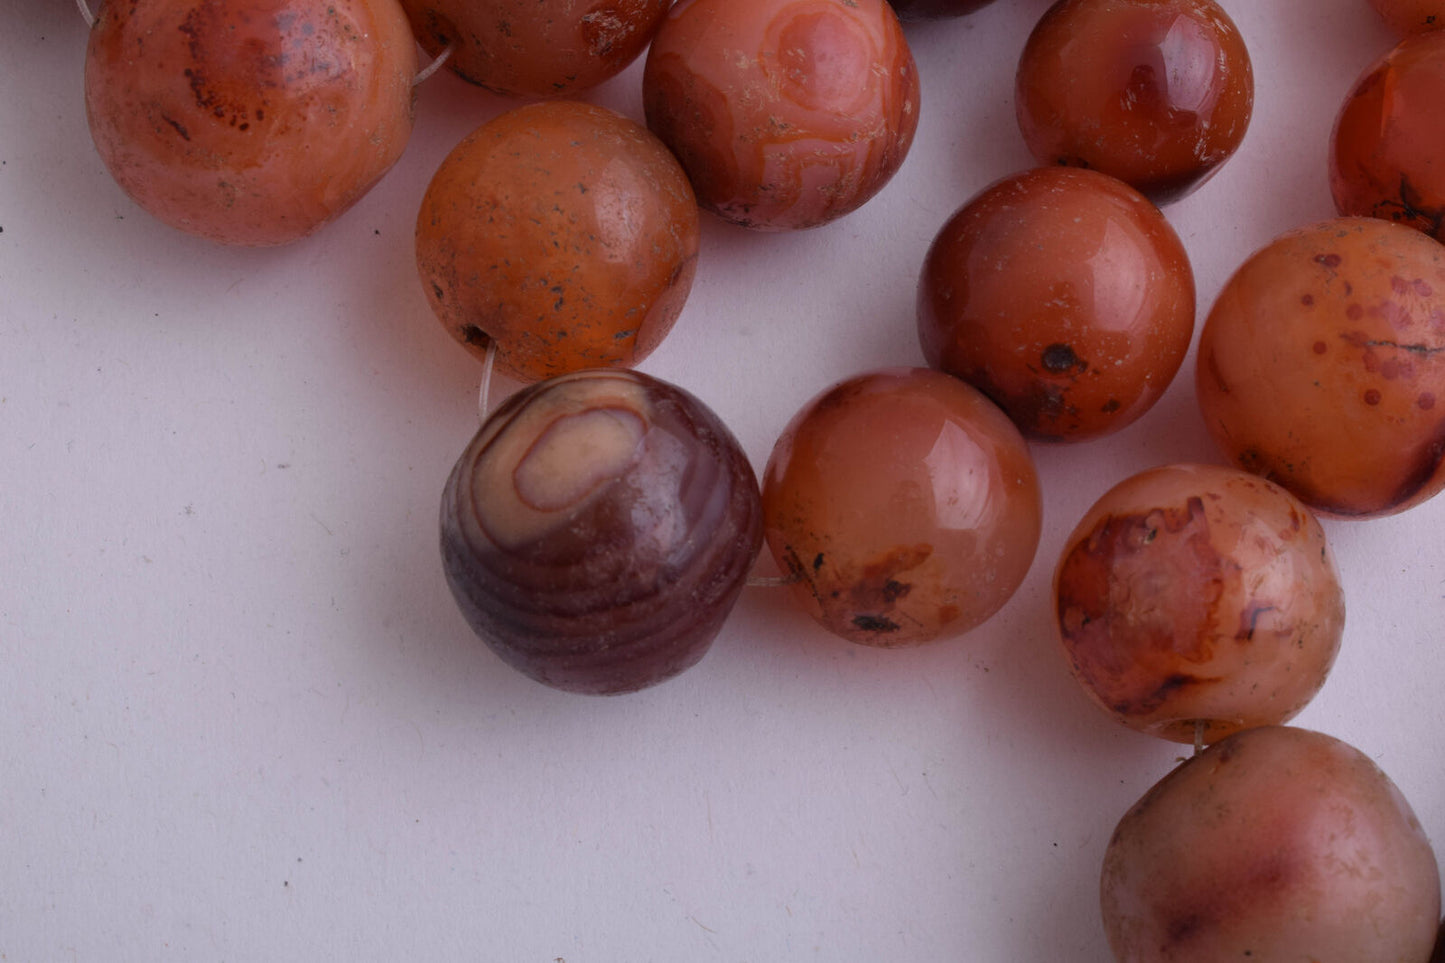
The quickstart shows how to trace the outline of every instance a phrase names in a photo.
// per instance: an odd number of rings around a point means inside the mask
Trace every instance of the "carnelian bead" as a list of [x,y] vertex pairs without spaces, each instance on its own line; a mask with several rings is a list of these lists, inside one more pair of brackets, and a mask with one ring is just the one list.
[[1440,119],[1440,107],[1445,101],[1445,32],[1430,32],[1408,37],[1363,73],[1343,105],[1332,134],[1330,157],[1330,185],[1337,210],[1342,214],[1386,218],[1421,230],[1438,239],[1445,238],[1445,128]]
[[1324,963],[1426,963],[1438,923],[1441,901],[1440,869],[1426,827],[1430,819],[1414,813],[1403,792],[1369,755],[1330,735],[1286,726],[1262,726],[1232,734],[1168,771],[1119,821],[1105,849],[1099,883],[1099,905],[1113,960],[1123,963]]
[[531,0],[402,0],[419,43],[434,57],[450,49],[447,68],[470,82],[505,95],[529,98],[552,98],[580,94],[619,73],[642,53],[670,4],[670,0],[569,0],[562,2]]
[[632,366],[647,356],[670,331],[691,289],[700,241],[699,211],[685,174],[667,149],[642,125],[603,107],[571,101],[543,101],[507,111],[473,132],[450,152],[429,184],[416,220],[416,256],[419,274],[432,311],[452,335],[480,359],[495,345],[497,365],[513,377],[526,382],[596,366]]
[[1160,204],[1177,199],[1196,189],[1239,148],[1252,115],[1254,82],[1251,62],[1243,39],[1233,21],[1213,0],[1060,0],[1046,12],[1031,33],[1019,63],[1016,80],[1016,112],[1025,141],[1039,163],[1089,167],[1120,178]]
[[122,189],[140,206],[167,225],[220,243],[251,246],[281,245],[307,236],[351,208],[402,155],[412,131],[413,80],[417,66],[415,43],[397,0],[132,0],[105,4],[90,35],[85,64],[85,106],[96,151]]
[[680,158],[703,207],[736,224],[764,231],[816,227],[853,211],[881,190],[901,165],[911,145],[918,121],[919,82],[913,58],[896,15],[884,0],[686,0],[669,11],[649,50],[643,79],[646,122]]
[[1087,511],[1065,543],[1052,585],[1056,626],[1072,671],[1089,696],[1112,717],[1137,731],[1178,742],[1213,741],[1241,728],[1281,723],[1295,716],[1323,686],[1338,653],[1345,623],[1345,603],[1339,577],[1321,524],[1302,503],[1278,485],[1238,469],[1207,465],[1170,465],[1136,474],[1110,489]]
[[825,390],[798,412],[777,441],[763,477],[764,534],[774,559],[794,578],[793,594],[820,625],[846,640],[882,647],[914,645],[963,633],[988,619],[1014,594],[1031,565],[1040,535],[1041,495],[1031,455],[1017,428],[987,398],[962,381],[926,368],[890,368],[858,375]]
[[1420,504],[1445,487],[1445,247],[1420,232],[1377,218],[1340,218],[1284,234],[1251,256],[1225,284],[1203,325],[1197,356],[1196,389],[1206,426],[1222,452],[1238,466],[1280,484],[1318,512],[1355,518],[1388,515]]
[[1121,181],[1093,171],[1051,166],[1013,175],[991,185],[959,209],[942,228],[928,251],[918,290],[918,329],[928,364],[972,383],[1003,408],[1027,436],[1041,440],[1080,441],[1117,431],[1145,414],[1172,381],[1189,347],[1194,326],[1195,290],[1188,254],[1166,219],[1150,201]]

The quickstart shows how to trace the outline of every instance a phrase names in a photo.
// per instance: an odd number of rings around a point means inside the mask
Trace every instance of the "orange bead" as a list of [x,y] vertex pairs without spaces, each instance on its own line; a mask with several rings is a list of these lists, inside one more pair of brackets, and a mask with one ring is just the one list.
[[591,367],[633,365],[647,356],[669,332],[691,289],[700,240],[699,212],[691,189],[676,159],[644,127],[610,110],[580,102],[548,101],[524,106],[499,116],[463,140],[442,163],[426,191],[416,222],[416,254],[419,273],[431,307],[444,326],[479,358],[495,343],[498,365],[518,380],[530,381]]
[[1053,579],[1056,625],[1073,673],[1092,699],[1116,720],[1146,734],[1181,742],[1212,742],[1239,729],[1281,723],[1295,716],[1323,686],[1338,653],[1345,623],[1344,595],[1324,530],[1307,508],[1281,487],[1237,469],[1203,465],[1174,465],[1138,473],[1113,487],[1088,510],[1067,540]]
[[1026,435],[1039,440],[1079,441],[1118,431],[1144,414],[1170,384],[1189,347],[1194,326],[1195,290],[1188,254],[1157,207],[1123,182],[1092,171],[1050,166],[1007,177],[981,192],[949,218],[928,251],[918,290],[918,326],[923,351],[930,365],[975,385],[1004,409]]
[[1445,104],[1445,33],[1433,32],[1408,37],[1362,75],[1343,105],[1332,133],[1330,157],[1330,185],[1337,210],[1342,214],[1386,218],[1424,231],[1439,239],[1445,238],[1445,126],[1440,119],[1441,104]]
[[1371,517],[1403,511],[1428,499],[1445,486],[1445,247],[1419,232],[1376,218],[1344,218],[1289,232],[1252,255],[1223,287],[1203,327],[1197,356],[1196,389],[1207,428],[1222,452],[1240,467],[1279,483],[1315,510],[1343,517]]
[[1213,0],[1060,0],[1045,13],[1027,40],[1016,74],[1016,111],[1025,142],[1039,163],[1088,167],[1122,179],[1158,203],[1166,203],[1194,191],[1239,148],[1252,115],[1254,82],[1251,61],[1237,26]]
[[895,368],[857,375],[820,394],[794,417],[774,447],[763,481],[764,535],[775,559],[796,581],[793,594],[823,627],[846,640],[882,647],[914,645],[963,633],[990,618],[1013,595],[1029,570],[1041,531],[1040,493],[1030,452],[1016,428],[999,409],[966,383],[930,369]]
[[411,135],[416,46],[397,0],[137,0],[105,4],[90,36],[85,73],[86,106],[96,149],[118,183],[139,205],[165,223],[215,241],[243,245],[278,245],[304,237],[343,213],[398,160]]
[[647,123],[681,159],[703,207],[735,223],[767,231],[820,226],[856,209],[882,189],[902,163],[912,143],[918,119],[919,83],[915,65],[898,19],[885,0],[685,0],[672,9],[652,43],[643,76]]
[[432,57],[451,47],[447,67],[467,81],[505,95],[532,98],[552,98],[579,94],[619,73],[642,53],[669,5],[668,0],[424,0],[402,0],[419,41]]

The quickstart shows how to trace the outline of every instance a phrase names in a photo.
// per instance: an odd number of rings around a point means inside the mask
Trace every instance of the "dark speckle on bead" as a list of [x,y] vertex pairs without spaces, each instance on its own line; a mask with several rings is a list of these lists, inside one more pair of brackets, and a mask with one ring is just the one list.
[[1088,366],[1075,353],[1069,344],[1056,343],[1050,345],[1043,351],[1041,360],[1044,368],[1053,373],[1061,373],[1077,369],[1082,369]]

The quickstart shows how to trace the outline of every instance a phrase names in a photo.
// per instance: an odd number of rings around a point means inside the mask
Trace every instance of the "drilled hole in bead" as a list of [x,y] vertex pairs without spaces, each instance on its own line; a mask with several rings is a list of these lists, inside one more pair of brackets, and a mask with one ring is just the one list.
[[467,324],[458,329],[459,337],[466,345],[485,349],[493,345],[493,339],[481,328],[475,325]]
[[1244,721],[1239,719],[1232,720],[1201,718],[1190,718],[1167,721],[1150,728],[1149,733],[1157,737],[1191,746],[1197,754],[1206,746],[1246,726]]

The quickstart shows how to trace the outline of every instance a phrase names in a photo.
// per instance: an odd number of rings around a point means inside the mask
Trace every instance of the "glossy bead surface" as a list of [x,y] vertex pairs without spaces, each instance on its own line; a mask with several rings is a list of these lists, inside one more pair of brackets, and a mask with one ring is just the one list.
[[732,222],[757,229],[782,230],[817,226],[847,214],[876,194],[900,167],[911,145],[918,120],[919,86],[915,64],[896,16],[885,0],[682,0],[668,13],[648,52],[644,80],[646,122],[680,158],[703,206]]
[[1422,963],[1429,955],[1440,911],[1440,871],[1427,833],[1398,786],[1363,752],[1329,735],[1295,727],[1266,726],[1235,733],[1182,763],[1151,788],[1120,820],[1105,850],[1100,883],[1102,918],[1114,958],[1122,963],[1219,963],[1223,961],[1335,961],[1339,963]]
[[135,0],[105,3],[89,36],[84,76],[85,106],[95,149],[119,185],[139,206],[172,227],[221,243],[251,246],[280,245],[302,238],[339,216],[361,198],[401,156],[412,131],[412,83],[417,67],[415,44],[397,0]]
[[764,476],[763,497],[767,544],[781,568],[795,579],[794,596],[823,627],[846,640],[883,647],[914,645],[965,632],[992,616],[1012,595],[1029,570],[1040,535],[1040,493],[1030,453],[1013,423],[979,392],[955,378],[927,369],[895,368],[857,375],[821,393],[794,416],[774,448]]
[[940,19],[963,16],[972,13],[994,1],[992,0],[891,0],[891,4],[900,19],[904,21],[914,21]]
[[1120,181],[1092,171],[1051,166],[999,180],[956,211],[934,239],[926,258],[918,290],[918,330],[928,364],[972,383],[1003,408],[1028,437],[1044,440],[1076,441],[1097,437],[1127,426],[1149,409],[1173,379],[1191,342],[1196,295],[1188,255],[1169,223],[1152,203]]
[[505,95],[529,98],[553,98],[579,94],[619,73],[642,53],[670,4],[667,0],[418,0],[402,0],[420,45],[434,58],[451,45],[447,67],[468,81]]
[[1385,221],[1367,218],[1344,218],[1289,232],[1252,255],[1223,287],[1203,326],[1197,355],[1196,390],[1207,428],[1220,449],[1238,466],[1281,484],[1315,510],[1338,516],[1367,517],[1397,513],[1425,501],[1445,486],[1445,248],[1419,232]]
[[1408,37],[1362,75],[1343,104],[1332,133],[1330,153],[1330,185],[1336,208],[1340,214],[1379,217],[1410,226],[1439,239],[1445,238],[1445,124],[1441,123],[1440,110],[1445,101],[1445,32],[1431,32]]
[[1089,509],[1067,540],[1053,578],[1055,624],[1074,675],[1094,701],[1117,720],[1143,733],[1190,744],[1199,733],[1207,743],[1245,727],[1283,723],[1296,715],[1321,688],[1338,653],[1344,626],[1344,596],[1323,528],[1305,506],[1279,486],[1237,469],[1202,465],[1173,465],[1137,474],[1112,488]]
[[494,411],[459,459],[446,485],[441,514],[442,557],[449,586],[470,626],[506,663],[542,683],[560,689],[598,695],[634,691],[674,676],[702,658],[730,611],[761,546],[761,513],[756,478],[737,441],[712,411],[688,392],[639,372],[604,370],[574,373],[524,388]]
[[452,335],[481,359],[494,341],[499,365],[518,380],[529,381],[591,367],[633,365],[647,356],[670,331],[691,289],[700,239],[699,211],[685,175],[669,151],[642,126],[610,110],[580,102],[548,101],[519,107],[496,118],[459,143],[436,172],[423,199],[416,226],[416,255],[420,279],[434,313]]
[[1386,23],[1401,35],[1411,34],[1445,27],[1445,0],[1370,0],[1371,5]]
[[1064,164],[1091,168],[1122,179],[1161,204],[1191,193],[1237,150],[1245,135],[1253,108],[1253,70],[1245,43],[1233,21],[1213,0],[1060,0],[1043,15],[1026,42],[1016,76],[1016,111],[1027,146],[1041,165]]

